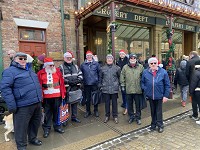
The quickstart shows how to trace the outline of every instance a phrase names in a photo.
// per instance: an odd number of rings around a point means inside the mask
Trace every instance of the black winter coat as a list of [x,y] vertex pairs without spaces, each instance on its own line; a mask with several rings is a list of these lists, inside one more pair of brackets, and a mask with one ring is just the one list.
[[186,86],[189,85],[189,82],[186,76],[186,69],[184,69],[178,68],[176,71],[175,77],[174,80],[174,85],[177,86],[177,83],[182,86]]
[[60,65],[60,69],[62,73],[64,78],[65,85],[67,88],[68,86],[67,91],[73,91],[78,89],[76,88],[81,88],[79,87],[81,86],[76,84],[81,84],[83,80],[82,72],[81,71],[78,67],[78,66],[72,63],[71,64],[67,64],[65,61],[64,64]]
[[107,65],[107,64],[103,66],[100,70],[100,74],[99,87],[101,87],[102,91],[102,93],[113,94],[118,93],[120,84],[120,80],[119,82],[121,70],[119,66],[112,64],[114,65]]
[[128,64],[129,61],[127,57],[124,57],[123,61],[120,57],[116,64],[117,65],[121,68],[122,71],[123,66],[127,64]]
[[194,70],[193,75],[191,79],[190,85],[189,88],[189,92],[192,96],[194,93],[196,88],[200,88],[200,68],[196,68],[198,69]]
[[195,63],[196,61],[200,60],[199,56],[195,56],[187,62],[186,69],[186,76],[189,82],[190,82],[194,69]]

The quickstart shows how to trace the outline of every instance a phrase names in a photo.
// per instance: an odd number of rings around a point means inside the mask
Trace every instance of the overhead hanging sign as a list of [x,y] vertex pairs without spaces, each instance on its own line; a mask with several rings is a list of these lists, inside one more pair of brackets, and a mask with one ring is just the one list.
[[[122,20],[133,21],[135,22],[148,24],[155,25],[155,17],[152,17],[139,14],[129,12],[125,12],[117,10],[116,9],[115,14],[116,18]],[[107,17],[110,17],[111,15],[111,11],[107,9],[103,8],[103,9],[98,10],[93,13],[95,15]]]
[[[140,23],[154,25],[158,24],[159,25],[168,26],[167,20],[165,19],[154,17],[138,14],[130,12],[125,12],[117,10],[115,12],[116,19],[130,21]],[[183,24],[182,23],[174,22],[172,26],[177,29],[185,30],[193,32],[196,32],[196,27],[191,25]],[[103,8],[103,9],[98,10],[93,13],[95,15],[106,17],[110,17],[111,15],[111,11],[107,9]]]

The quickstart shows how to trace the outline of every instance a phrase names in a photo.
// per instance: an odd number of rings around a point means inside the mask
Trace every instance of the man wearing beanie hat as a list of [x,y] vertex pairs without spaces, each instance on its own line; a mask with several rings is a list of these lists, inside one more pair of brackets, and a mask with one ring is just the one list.
[[[131,123],[135,120],[139,126],[141,123],[141,115],[140,100],[142,96],[143,96],[142,91],[140,84],[141,80],[141,75],[144,69],[142,65],[137,62],[137,56],[134,54],[130,54],[129,57],[129,63],[123,67],[120,78],[121,85],[122,87],[122,91],[126,91],[127,96],[128,112],[129,117],[130,117],[128,122]],[[133,103],[135,103],[135,105],[136,113],[134,113]]]
[[13,113],[13,121],[15,134],[14,134],[17,147],[18,150],[25,150],[27,146],[27,138],[29,143],[38,146],[43,145],[41,141],[37,139],[37,135],[41,120],[41,108],[42,92],[41,87],[39,83],[37,75],[33,71],[32,69],[28,67],[26,60],[27,60],[27,54],[18,51],[15,55],[11,63],[10,67],[3,71],[2,78],[0,85],[0,90],[2,91],[2,95],[7,105],[9,113]]
[[53,123],[54,131],[62,134],[64,131],[61,126],[62,125],[57,123],[58,117],[58,113],[59,107],[61,104],[63,98],[64,100],[66,93],[66,88],[65,90],[64,80],[61,72],[60,69],[55,67],[52,58],[48,58],[48,57],[44,59],[44,68],[38,72],[38,76],[40,83],[42,87],[43,95],[43,99],[45,115],[45,119],[43,125],[42,125],[44,132],[43,137],[46,138],[49,136],[51,128],[51,123],[53,117]]
[[162,103],[166,102],[168,99],[170,92],[170,83],[169,79],[168,74],[165,69],[162,68],[158,66],[158,61],[156,57],[150,57],[148,61],[149,67],[143,71],[142,78],[142,88],[144,91],[145,95],[149,101],[151,110],[151,118],[152,118],[150,130],[156,130],[156,125],[158,128],[158,132],[161,133],[164,131],[163,119],[162,108]]
[[[123,49],[119,51],[119,59],[116,63],[116,65],[118,65],[121,69],[122,71],[122,69],[124,66],[124,65],[128,64],[128,57],[127,59],[126,54],[125,49],[124,51]],[[125,115],[127,112],[127,103],[126,92],[122,90],[121,89],[122,99],[122,103],[121,107],[125,108],[125,110],[123,114]]]
[[[97,90],[98,89],[99,77],[100,66],[99,63],[93,60],[93,54],[89,49],[86,53],[86,58],[85,62],[82,63],[80,68],[83,74],[83,78],[84,90],[85,96],[87,100],[86,103],[86,113],[84,117],[86,118],[91,115],[91,111],[90,107],[91,101],[91,94],[92,92]],[[95,105],[94,106],[94,115],[97,117],[99,117],[98,108],[98,104],[97,104]]]
[[186,66],[187,62],[186,60],[182,60],[180,63],[180,67],[176,69],[176,73],[174,79],[174,85],[177,89],[177,85],[178,83],[180,87],[181,99],[182,97],[181,102],[182,106],[185,107],[188,94],[189,84],[189,82],[186,76]]
[[[71,51],[67,51],[64,55],[64,63],[60,65],[60,68],[63,75],[66,89],[67,93],[66,94],[66,98],[68,99],[69,92],[74,91],[80,92],[83,93],[80,90],[80,86],[82,82],[83,78],[81,70],[79,69],[77,65],[74,64],[72,60],[73,58],[73,53]],[[77,110],[78,100],[76,103],[70,104],[71,110],[71,121],[79,123],[81,122],[77,117]]]
[[120,67],[114,64],[113,63],[114,59],[112,55],[110,54],[109,53],[106,57],[106,65],[103,66],[100,71],[99,86],[100,87],[103,94],[103,98],[105,101],[105,112],[106,110],[104,123],[106,123],[109,121],[110,117],[110,103],[112,100],[112,113],[113,119],[116,124],[118,123],[118,111],[117,102],[119,87],[120,86],[119,82],[120,74],[121,70]]

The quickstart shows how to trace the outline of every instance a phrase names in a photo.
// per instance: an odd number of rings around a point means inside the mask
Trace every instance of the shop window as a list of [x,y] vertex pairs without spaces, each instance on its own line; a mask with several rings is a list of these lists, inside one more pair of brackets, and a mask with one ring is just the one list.
[[22,41],[31,41],[35,42],[33,41],[41,42],[45,42],[45,32],[44,30],[28,29],[19,29],[19,40]]

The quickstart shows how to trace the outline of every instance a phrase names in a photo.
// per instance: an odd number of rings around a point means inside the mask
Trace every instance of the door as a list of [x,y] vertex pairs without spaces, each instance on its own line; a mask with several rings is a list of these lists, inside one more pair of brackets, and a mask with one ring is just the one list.
[[32,56],[38,56],[44,53],[46,53],[46,47],[45,43],[28,42],[20,42],[19,46],[20,52],[23,52],[28,54]]
[[32,56],[36,56],[40,55],[44,53],[46,54],[46,49],[45,34],[45,30],[43,29],[39,29],[23,28],[19,28],[19,51],[22,52],[26,53]]

